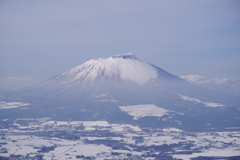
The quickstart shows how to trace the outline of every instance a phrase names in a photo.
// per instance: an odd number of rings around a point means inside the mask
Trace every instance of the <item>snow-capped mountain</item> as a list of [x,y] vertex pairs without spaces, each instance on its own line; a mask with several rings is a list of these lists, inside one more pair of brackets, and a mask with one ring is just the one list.
[[67,84],[67,82],[81,81],[90,82],[94,81],[98,79],[102,79],[115,77],[119,77],[124,80],[129,80],[133,82],[135,82],[140,85],[144,84],[151,79],[156,79],[158,74],[157,75],[157,71],[153,66],[146,62],[140,59],[131,53],[120,55],[111,57],[106,59],[102,58],[90,60],[81,65],[78,66],[64,73],[57,76],[56,79],[60,78],[61,79],[65,79]]
[[229,104],[235,103],[235,98],[224,94],[219,93],[199,87],[188,82],[177,76],[171,74],[154,65],[151,64],[139,58],[135,55],[131,53],[116,55],[106,59],[102,58],[94,59],[88,61],[70,70],[55,76],[37,85],[14,92],[12,97],[26,100],[34,102],[34,101],[41,102],[40,99],[44,99],[44,103],[47,101],[60,103],[59,102],[65,103],[77,101],[77,102],[97,103],[101,102],[108,103],[132,104],[153,103],[164,105],[171,104],[172,101],[178,101],[179,104],[184,103],[186,99],[181,98],[185,96],[198,99],[204,102],[209,102]]
[[[99,102],[116,102],[130,100],[156,99],[158,97],[167,97],[168,94],[173,94],[173,92],[165,89],[172,86],[177,82],[179,83],[188,84],[184,80],[165,71],[139,58],[130,52],[126,54],[118,55],[107,58],[92,59],[70,70],[55,76],[38,85],[23,90],[19,90],[19,94],[23,97],[29,98],[33,96],[37,98],[42,97],[48,98],[55,97],[61,97],[60,100],[69,99],[76,99],[84,101]],[[175,97],[179,98],[178,94],[174,94]]]
[[[171,74],[164,70],[139,58],[132,53],[128,53],[105,58],[92,59],[70,70],[55,76],[39,84],[26,88],[10,92],[4,95],[3,104],[12,104],[12,102],[23,102],[31,105],[23,109],[19,106],[14,106],[15,109],[19,109],[18,114],[24,117],[28,114],[35,116],[43,115],[53,117],[57,119],[94,120],[106,120],[119,123],[123,122],[134,123],[164,125],[175,125],[184,124],[196,127],[191,125],[191,121],[196,120],[205,127],[206,123],[213,123],[219,124],[215,121],[223,114],[228,119],[225,123],[234,122],[240,111],[236,108],[240,103],[239,97],[200,87],[197,85],[190,83],[179,77]],[[5,118],[11,113],[3,110]],[[211,114],[218,113],[212,117]],[[19,116],[14,114],[9,115],[11,115]]]
[[199,85],[199,86],[222,92],[238,95],[240,95],[240,79],[238,78],[231,78],[233,79],[225,78],[214,78],[204,77],[200,75],[188,75],[186,76],[179,76],[182,78],[191,83]]

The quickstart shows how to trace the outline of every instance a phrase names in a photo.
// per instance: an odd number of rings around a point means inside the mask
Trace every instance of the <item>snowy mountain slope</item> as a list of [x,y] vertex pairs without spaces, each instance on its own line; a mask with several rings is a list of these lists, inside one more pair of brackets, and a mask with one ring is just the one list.
[[60,79],[64,78],[68,80],[68,82],[79,81],[77,80],[89,81],[91,82],[95,80],[100,77],[101,78],[107,78],[119,76],[120,77],[124,80],[129,80],[137,83],[141,85],[145,84],[148,80],[157,78],[157,71],[151,65],[144,61],[138,58],[134,55],[131,53],[127,53],[129,54],[125,54],[117,56],[113,56],[109,58],[105,59],[101,58],[93,60],[90,60],[81,65],[78,66],[64,73],[57,76],[56,79],[60,78]]
[[176,79],[180,80],[179,77],[173,75],[139,58],[135,55],[131,53],[117,55],[106,59],[102,58],[90,60],[68,71],[58,75],[52,78],[53,80],[57,80],[61,81],[65,83],[73,82],[78,83],[80,82],[95,83],[100,80],[112,79],[121,78],[121,80],[131,81],[137,83],[138,85],[142,85],[146,84],[150,80],[156,80],[158,77],[170,79]]

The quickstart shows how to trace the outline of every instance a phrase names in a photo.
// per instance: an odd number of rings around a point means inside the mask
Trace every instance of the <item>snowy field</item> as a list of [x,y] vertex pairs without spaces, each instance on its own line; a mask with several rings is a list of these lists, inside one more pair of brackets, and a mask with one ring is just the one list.
[[[22,119],[16,120],[11,128],[5,129],[0,129],[1,141],[0,156],[4,157],[8,157],[12,154],[32,157],[39,156],[43,156],[43,159],[49,160],[54,159],[80,159],[84,157],[100,159],[122,159],[126,158],[149,159],[157,159],[163,155],[163,154],[170,158],[189,160],[195,157],[204,156],[211,157],[216,156],[221,157],[240,156],[240,131],[224,132],[185,132],[176,128],[168,128],[150,129],[142,128],[128,124],[111,124],[106,121],[72,121],[68,122],[62,121],[52,121],[46,117],[39,119]],[[27,125],[22,126],[19,122],[26,121]]]

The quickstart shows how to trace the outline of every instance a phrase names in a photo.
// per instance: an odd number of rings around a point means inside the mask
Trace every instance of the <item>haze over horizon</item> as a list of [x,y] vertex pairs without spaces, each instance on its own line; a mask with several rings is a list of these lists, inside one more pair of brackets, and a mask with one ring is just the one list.
[[41,80],[46,79],[70,69],[81,64],[90,59],[101,57],[107,58],[114,55],[131,52],[148,62],[160,67],[165,70],[171,73],[179,76],[193,74],[197,74],[210,77],[240,78],[240,13],[239,9],[240,5],[239,1],[183,1],[179,2],[175,1],[107,1],[50,1],[35,1],[25,0],[23,1],[0,1],[0,79],[3,85],[5,79],[10,79],[17,82]]

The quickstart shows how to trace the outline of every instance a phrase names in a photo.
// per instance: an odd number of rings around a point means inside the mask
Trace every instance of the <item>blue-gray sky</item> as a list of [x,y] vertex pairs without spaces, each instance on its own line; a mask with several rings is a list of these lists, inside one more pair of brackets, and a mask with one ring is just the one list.
[[10,1],[6,0],[0,0],[0,78],[14,78],[45,79],[70,69],[90,59],[94,58],[103,57],[107,58],[113,55],[132,52],[141,58],[173,74],[181,76],[182,75],[197,74],[210,77],[240,78],[240,2],[232,0],[198,0],[194,1],[190,0],[181,1],[163,0],[117,0],[119,1],[105,0],[101,1],[97,0],[86,1],[72,0],[68,1],[58,0],[46,1],[48,0],[14,0]]

